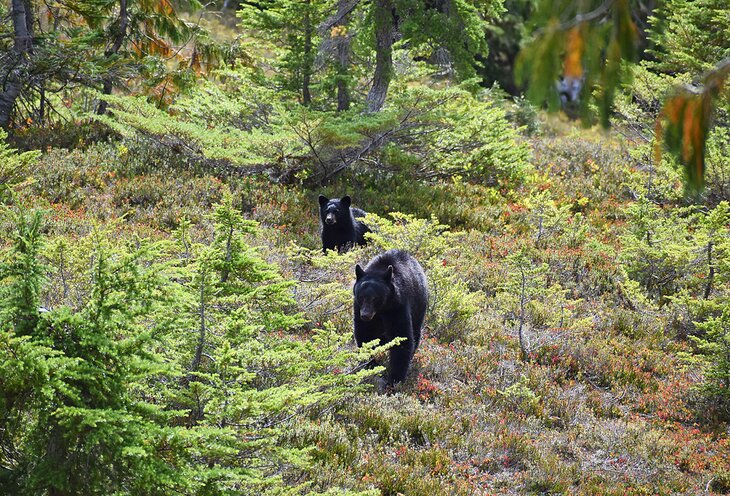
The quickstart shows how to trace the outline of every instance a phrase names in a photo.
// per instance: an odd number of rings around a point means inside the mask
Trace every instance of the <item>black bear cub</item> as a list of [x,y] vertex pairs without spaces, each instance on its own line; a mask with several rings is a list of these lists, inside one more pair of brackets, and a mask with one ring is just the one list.
[[339,199],[330,199],[320,194],[319,200],[322,228],[321,235],[323,247],[323,251],[330,250],[336,250],[340,253],[347,251],[356,244],[363,246],[366,242],[363,235],[370,230],[365,224],[357,219],[366,216],[365,212],[356,208],[351,208],[351,196],[344,196]]
[[389,386],[402,381],[406,378],[410,362],[419,344],[428,302],[428,292],[426,276],[419,262],[406,252],[399,250],[390,250],[373,258],[364,270],[358,263],[356,267],[356,281],[354,287],[354,333],[358,348],[364,343],[380,338],[380,344],[388,343],[397,337],[406,337],[405,341],[390,350],[390,364],[387,382]]

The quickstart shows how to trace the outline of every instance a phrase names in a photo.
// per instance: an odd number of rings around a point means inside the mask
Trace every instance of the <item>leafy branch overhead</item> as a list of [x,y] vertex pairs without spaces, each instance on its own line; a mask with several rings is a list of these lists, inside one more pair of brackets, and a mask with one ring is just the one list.
[[516,65],[516,76],[519,82],[527,85],[527,96],[537,104],[547,103],[549,109],[556,110],[560,107],[560,90],[556,82],[561,78],[576,85],[579,89],[580,114],[589,123],[593,118],[593,104],[598,106],[600,119],[604,127],[608,125],[610,112],[617,86],[626,75],[622,62],[636,60],[639,38],[628,0],[605,0],[600,3],[543,0],[532,18],[536,28],[535,34],[519,55]]
[[678,157],[684,166],[690,187],[700,189],[704,184],[706,145],[709,131],[712,124],[715,102],[722,97],[727,98],[728,92],[725,85],[730,73],[730,57],[725,59],[704,77],[700,86],[687,85],[677,88],[676,93],[667,99],[656,124],[655,156],[658,163],[661,157],[661,144],[663,140],[668,149]]
[[[594,121],[596,108],[601,125],[608,126],[616,94],[620,87],[632,81],[628,65],[637,61],[641,40],[636,18],[642,13],[627,0],[609,0],[582,2],[571,2],[563,0],[541,0],[533,18],[535,33],[519,54],[515,70],[518,81],[527,87],[527,96],[538,105],[546,104],[552,112],[560,107],[561,99],[576,100],[581,118],[587,125]],[[698,191],[704,184],[705,154],[706,143],[715,107],[727,97],[725,82],[730,72],[730,57],[710,62],[715,67],[706,73],[698,86],[682,86],[666,99],[655,126],[656,134],[655,158],[661,158],[661,142],[676,156],[684,167],[689,187]],[[652,17],[654,34],[667,30],[661,39],[669,38],[674,32],[670,22],[681,22],[667,15],[670,26],[663,26]],[[717,12],[722,19],[723,7],[715,5],[711,0],[706,0],[707,5],[698,5],[694,10],[706,8],[708,17]],[[712,56],[724,53],[730,55],[727,38],[723,42],[721,34],[718,49],[705,51]],[[657,53],[659,60],[677,55]],[[723,32],[722,21],[717,21],[719,32]]]

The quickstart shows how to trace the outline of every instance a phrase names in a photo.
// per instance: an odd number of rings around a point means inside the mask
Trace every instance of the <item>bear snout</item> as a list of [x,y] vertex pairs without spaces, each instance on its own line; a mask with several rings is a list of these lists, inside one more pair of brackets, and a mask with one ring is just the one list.
[[336,223],[336,218],[334,214],[332,213],[328,213],[325,218],[325,223],[330,225]]
[[371,321],[375,315],[375,312],[372,310],[364,308],[360,310],[360,316],[361,320],[366,321]]

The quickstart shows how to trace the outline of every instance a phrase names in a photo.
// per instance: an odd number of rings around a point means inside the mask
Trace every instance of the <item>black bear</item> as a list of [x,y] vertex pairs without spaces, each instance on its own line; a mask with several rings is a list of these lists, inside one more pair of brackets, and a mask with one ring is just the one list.
[[419,343],[428,302],[428,292],[426,276],[419,262],[406,252],[399,250],[390,250],[373,258],[364,270],[358,263],[356,267],[356,281],[354,285],[354,336],[359,348],[364,343],[380,338],[380,344],[388,343],[398,336],[408,338],[390,350],[390,364],[387,384],[392,385],[405,379],[409,365]]
[[364,217],[366,213],[360,209],[351,208],[351,196],[344,196],[339,199],[330,199],[320,194],[319,200],[322,229],[321,234],[323,250],[336,250],[341,253],[348,250],[356,244],[365,245],[364,233],[371,231],[364,223],[356,219]]

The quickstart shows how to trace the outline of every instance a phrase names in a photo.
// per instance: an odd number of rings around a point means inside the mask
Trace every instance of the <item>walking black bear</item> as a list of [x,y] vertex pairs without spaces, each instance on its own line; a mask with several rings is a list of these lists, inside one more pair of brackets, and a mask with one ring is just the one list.
[[322,228],[321,235],[324,253],[328,250],[336,250],[340,253],[345,252],[357,244],[362,245],[366,244],[364,234],[370,231],[366,224],[356,219],[364,217],[366,213],[361,209],[351,208],[351,196],[344,196],[339,199],[330,199],[320,194],[319,200]]
[[428,302],[428,292],[426,276],[420,264],[409,254],[400,250],[390,250],[373,258],[364,270],[358,263],[356,267],[356,281],[354,287],[354,334],[358,346],[376,339],[380,339],[380,344],[388,343],[398,336],[408,338],[390,350],[390,363],[387,384],[391,385],[403,381],[406,377],[410,362],[420,341],[421,333]]

